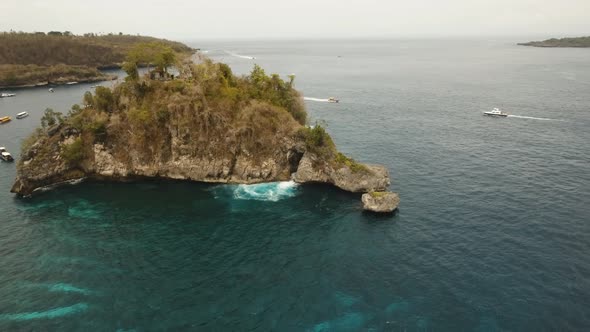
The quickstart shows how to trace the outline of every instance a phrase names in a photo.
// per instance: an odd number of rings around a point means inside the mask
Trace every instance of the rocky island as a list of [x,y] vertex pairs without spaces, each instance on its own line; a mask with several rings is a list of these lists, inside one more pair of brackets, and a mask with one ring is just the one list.
[[52,31],[48,33],[40,32],[32,33],[0,32],[0,88],[12,88],[42,86],[52,84],[64,84],[70,82],[92,82],[116,79],[116,76],[103,73],[101,69],[121,68],[127,54],[135,46],[142,43],[156,43],[166,45],[182,56],[189,56],[194,51],[189,47],[180,43],[151,37],[116,34],[101,35],[89,34],[77,36],[69,32]]
[[[131,53],[123,68],[129,73],[125,81],[112,88],[98,87],[94,94],[87,92],[83,99],[84,106],[74,105],[67,115],[47,109],[39,127],[23,144],[17,167],[17,177],[11,191],[22,196],[30,195],[37,189],[68,181],[87,178],[102,180],[126,181],[141,178],[160,178],[219,183],[236,183],[247,184],[276,181],[293,180],[299,183],[327,183],[351,192],[385,191],[390,184],[389,171],[383,166],[361,164],[337,151],[331,138],[321,125],[309,126],[302,97],[293,87],[294,76],[286,81],[275,74],[269,75],[257,65],[248,76],[235,76],[227,65],[206,59],[196,64],[177,61],[176,54],[166,47],[153,48],[143,46]],[[141,78],[136,68],[142,62],[155,63],[155,69]],[[168,73],[168,67],[175,64],[180,73],[175,77]]]
[[554,38],[542,41],[533,41],[525,43],[518,43],[518,45],[526,46],[541,47],[575,47],[579,48],[590,47],[590,35],[585,37],[568,38],[564,38],[558,39]]

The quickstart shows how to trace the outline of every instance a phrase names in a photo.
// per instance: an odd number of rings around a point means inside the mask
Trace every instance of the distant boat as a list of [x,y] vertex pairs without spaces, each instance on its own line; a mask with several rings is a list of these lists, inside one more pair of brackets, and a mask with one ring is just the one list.
[[328,100],[328,102],[335,103],[339,103],[339,99],[338,99],[334,97],[329,97]]
[[16,115],[17,120],[18,119],[21,119],[29,116],[29,113],[25,111],[26,112],[21,112]]
[[5,117],[0,117],[0,124],[3,124],[11,121],[11,118],[8,116],[3,116]]
[[74,85],[79,83],[74,81],[72,82],[67,82],[66,85]]
[[48,90],[51,94],[52,92],[53,94],[54,90],[53,88],[49,88]]
[[1,93],[0,95],[0,99],[1,98],[13,97],[17,95],[13,93]]
[[4,161],[9,162],[14,161],[14,160],[10,153],[6,151],[7,150],[3,147],[0,147],[0,159],[2,159]]
[[491,111],[484,111],[483,114],[489,116],[503,117],[507,117],[508,115],[508,113],[503,112],[498,109],[499,108],[495,108]]

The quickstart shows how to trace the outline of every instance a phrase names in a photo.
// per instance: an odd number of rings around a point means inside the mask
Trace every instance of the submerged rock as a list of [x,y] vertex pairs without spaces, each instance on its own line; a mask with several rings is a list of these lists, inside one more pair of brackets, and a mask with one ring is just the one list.
[[374,212],[383,213],[389,213],[394,211],[398,206],[400,200],[397,193],[389,192],[370,192],[362,195],[363,209]]

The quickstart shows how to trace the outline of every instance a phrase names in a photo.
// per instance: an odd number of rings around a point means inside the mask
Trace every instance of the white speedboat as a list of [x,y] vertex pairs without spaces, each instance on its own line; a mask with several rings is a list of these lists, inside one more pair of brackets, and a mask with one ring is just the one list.
[[21,119],[29,116],[29,113],[25,111],[26,112],[21,112],[16,115],[17,120],[18,119]]
[[329,97],[328,100],[328,102],[334,103],[338,103],[339,101],[340,100],[334,97]]
[[0,95],[0,99],[1,98],[13,97],[17,95],[14,93],[1,93]]
[[74,81],[70,82],[67,82],[66,85],[74,85],[79,83],[75,81]]
[[53,88],[49,88],[48,90],[51,94],[52,92],[53,94],[54,90]]
[[10,153],[8,153],[4,147],[0,147],[0,158],[1,160],[9,162],[14,161],[14,160]]
[[491,111],[484,111],[483,114],[489,116],[503,117],[507,117],[508,115],[508,113],[503,112],[498,109],[499,108],[495,108]]

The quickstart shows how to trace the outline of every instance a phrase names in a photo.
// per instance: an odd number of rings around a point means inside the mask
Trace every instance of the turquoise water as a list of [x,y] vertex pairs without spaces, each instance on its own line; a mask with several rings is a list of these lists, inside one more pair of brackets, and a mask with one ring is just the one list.
[[[122,184],[90,182],[49,191],[30,199],[18,199],[8,193],[15,174],[14,164],[0,163],[0,330],[127,331],[195,330],[202,331],[495,331],[586,330],[590,328],[590,205],[590,132],[590,49],[539,49],[513,46],[513,41],[454,41],[375,41],[195,43],[215,59],[227,61],[237,73],[246,73],[255,61],[274,73],[297,75],[296,85],[309,98],[340,97],[339,105],[312,100],[306,102],[312,119],[325,121],[339,148],[361,161],[387,164],[393,176],[392,189],[401,194],[400,211],[393,217],[381,217],[361,212],[359,196],[324,186],[299,186],[288,182],[249,187],[158,181]],[[76,102],[89,85],[60,87],[51,95],[44,89],[17,90],[18,97],[0,100],[0,115],[29,111],[31,117],[0,126],[0,143],[18,155],[20,140],[33,130],[46,106],[63,109]],[[485,118],[480,113],[497,106],[515,116],[504,119]]]

